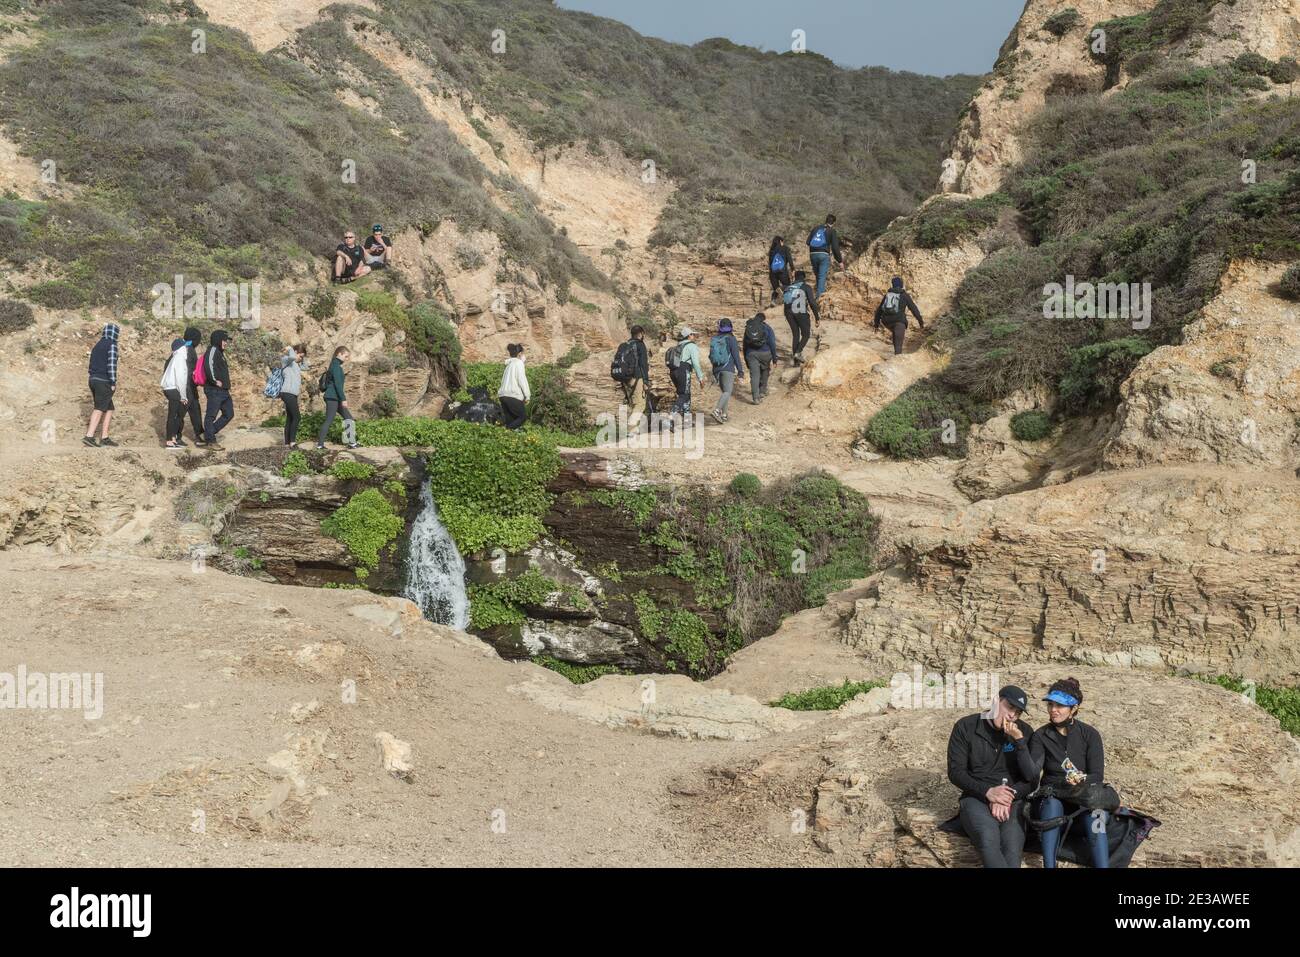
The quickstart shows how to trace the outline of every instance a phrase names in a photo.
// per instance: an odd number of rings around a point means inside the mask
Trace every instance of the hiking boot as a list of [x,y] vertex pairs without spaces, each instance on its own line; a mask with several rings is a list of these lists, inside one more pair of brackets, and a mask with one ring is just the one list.
[[100,446],[111,447],[116,447],[119,445],[115,441],[108,437],[104,437],[99,442]]
[[719,410],[714,409],[711,414],[716,421],[721,424],[725,422],[725,417]]
[[99,447],[99,444],[95,438],[91,436],[84,436],[82,440],[83,444],[89,447]]

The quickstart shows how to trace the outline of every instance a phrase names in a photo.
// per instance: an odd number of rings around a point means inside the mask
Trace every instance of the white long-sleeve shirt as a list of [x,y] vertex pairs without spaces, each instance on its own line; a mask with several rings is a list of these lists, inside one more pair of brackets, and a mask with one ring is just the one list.
[[189,371],[188,367],[187,346],[183,345],[174,351],[172,356],[167,365],[160,384],[163,390],[175,389],[182,398],[186,398],[188,391]]
[[526,402],[530,401],[531,396],[522,356],[508,359],[505,365],[502,379],[497,398],[505,397],[517,399]]

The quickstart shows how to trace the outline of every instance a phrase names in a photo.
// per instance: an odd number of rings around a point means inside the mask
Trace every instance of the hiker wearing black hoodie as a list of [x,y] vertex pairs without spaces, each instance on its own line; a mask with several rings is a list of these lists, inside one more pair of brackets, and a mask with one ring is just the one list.
[[[89,361],[89,388],[92,394],[93,410],[83,444],[93,447],[117,445],[108,435],[114,406],[113,399],[117,381],[119,326],[109,322],[103,328],[100,339],[92,349]],[[97,442],[94,435],[102,423],[102,438]]]
[[873,325],[878,330],[884,323],[891,331],[895,356],[902,354],[907,325],[906,311],[910,311],[916,318],[921,329],[925,328],[921,313],[910,296],[904,288],[903,280],[897,276],[892,279],[890,291],[884,295],[876,310]]
[[790,283],[790,272],[793,261],[792,253],[781,236],[776,236],[771,243],[767,257],[769,276],[771,287],[771,305],[776,305],[785,289]]
[[951,731],[947,754],[948,778],[960,791],[959,816],[963,828],[978,850],[986,868],[1019,868],[1025,839],[1022,817],[1023,802],[1036,786],[1039,768],[1034,762],[1029,747],[1034,730],[1021,717],[1028,705],[1026,693],[1015,685],[1002,688],[986,712],[969,715],[958,720]]
[[210,337],[210,346],[205,355],[205,387],[206,408],[204,419],[204,428],[206,447],[214,451],[221,451],[223,447],[216,443],[216,435],[233,419],[234,413],[229,370],[225,354],[226,343],[232,339],[226,330],[215,330]]
[[820,311],[813,289],[806,281],[806,273],[802,270],[795,272],[795,281],[784,291],[784,312],[792,333],[792,357],[796,366],[803,363],[802,353],[811,336],[812,324],[820,321]]
[[202,445],[206,441],[203,424],[203,412],[199,398],[198,386],[194,383],[194,375],[200,355],[200,346],[202,335],[197,327],[189,327],[184,330],[183,336],[187,345],[187,365],[188,369],[187,386],[187,400],[185,409],[192,427],[196,444]]

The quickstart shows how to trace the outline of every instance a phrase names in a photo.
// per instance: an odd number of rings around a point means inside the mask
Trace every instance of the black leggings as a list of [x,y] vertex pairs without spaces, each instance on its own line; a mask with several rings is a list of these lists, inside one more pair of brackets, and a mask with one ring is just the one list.
[[298,396],[290,393],[281,392],[280,397],[285,405],[285,429],[284,433],[286,446],[296,443],[298,430],[301,419]]
[[183,427],[185,410],[180,393],[174,389],[168,389],[163,391],[168,401],[168,406],[165,441],[170,442],[179,438]]
[[194,434],[196,441],[204,439],[203,412],[199,398],[198,388],[191,382],[188,388],[188,405],[186,409]]
[[788,269],[779,271],[770,271],[769,276],[772,292],[774,298],[783,292],[786,286],[790,285],[790,278]]
[[787,313],[786,317],[792,332],[792,354],[797,355],[801,353],[809,341],[811,334],[811,317],[807,314],[798,315]]
[[523,426],[527,419],[526,406],[522,400],[510,397],[499,397],[504,416],[504,424],[508,429],[515,430]]
[[890,327],[892,335],[893,346],[895,355],[900,355],[903,353],[904,341],[908,324],[905,319],[899,319],[893,323]]

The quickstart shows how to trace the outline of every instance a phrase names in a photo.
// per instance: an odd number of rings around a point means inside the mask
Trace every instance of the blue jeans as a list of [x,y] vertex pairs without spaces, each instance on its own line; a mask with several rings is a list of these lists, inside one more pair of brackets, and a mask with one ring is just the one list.
[[829,252],[813,251],[811,255],[811,262],[816,275],[816,294],[819,298],[826,291],[828,273],[830,269],[831,257]]
[[[1109,853],[1106,829],[1107,812],[1103,810],[1091,810],[1080,815],[1074,826],[1085,826],[1088,830],[1088,840],[1092,856],[1092,867],[1104,869],[1109,867]],[[1061,826],[1040,833],[1045,868],[1055,868],[1057,850],[1061,835]],[[1054,797],[1045,797],[1039,802],[1037,818],[1041,820],[1061,816],[1064,812],[1063,803]]]

